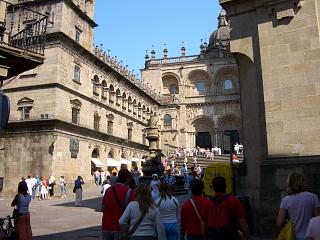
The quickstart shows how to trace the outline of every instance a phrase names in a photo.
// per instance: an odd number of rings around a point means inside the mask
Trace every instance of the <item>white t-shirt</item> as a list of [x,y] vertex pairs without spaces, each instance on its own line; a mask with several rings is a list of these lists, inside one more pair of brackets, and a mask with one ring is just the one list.
[[179,216],[179,202],[176,198],[172,196],[171,198],[167,197],[164,199],[158,198],[155,202],[159,209],[162,223],[173,223],[178,222]]
[[302,192],[293,195],[289,195],[283,198],[279,207],[288,211],[289,217],[293,222],[295,227],[295,234],[297,238],[305,238],[308,224],[314,213],[314,209],[318,208],[320,206],[318,197],[314,194],[309,192]]
[[[150,207],[148,211],[132,236],[155,236],[157,233],[158,239],[165,240],[166,240],[166,236],[164,230],[163,225],[160,220],[160,216],[159,211],[156,207]],[[122,225],[128,225],[129,223],[129,229],[132,229],[139,219],[141,215],[141,214],[138,203],[139,202],[133,201],[129,203],[124,212],[119,220],[119,224]]]
[[308,237],[312,237],[316,239],[317,240],[319,240],[320,238],[320,216],[318,216],[313,218],[312,218],[309,223],[307,230],[307,232],[306,236]]
[[102,191],[103,191],[102,195],[104,196],[104,195],[106,191],[111,185],[107,183],[108,184],[104,184],[102,187]]
[[64,178],[60,178],[60,186],[62,186],[62,188],[65,184],[65,179]]
[[31,178],[28,178],[24,181],[27,183],[28,191],[29,195],[32,195],[33,182]]

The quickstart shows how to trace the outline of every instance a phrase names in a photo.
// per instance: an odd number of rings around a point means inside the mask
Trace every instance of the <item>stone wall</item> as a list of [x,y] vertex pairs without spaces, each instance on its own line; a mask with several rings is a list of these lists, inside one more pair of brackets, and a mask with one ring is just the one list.
[[284,192],[286,176],[293,170],[301,171],[308,177],[310,190],[319,194],[319,171],[318,156],[320,151],[318,146],[320,125],[318,116],[319,108],[319,85],[318,76],[320,60],[319,15],[319,1],[313,0],[295,1],[291,0],[275,1],[271,0],[261,1],[250,0],[246,1],[226,0],[219,0],[223,7],[227,10],[232,30],[230,47],[239,65],[241,106],[244,141],[246,147],[245,156],[247,167],[244,188],[253,208],[255,230],[265,235],[274,235],[276,227],[275,221],[281,198]]

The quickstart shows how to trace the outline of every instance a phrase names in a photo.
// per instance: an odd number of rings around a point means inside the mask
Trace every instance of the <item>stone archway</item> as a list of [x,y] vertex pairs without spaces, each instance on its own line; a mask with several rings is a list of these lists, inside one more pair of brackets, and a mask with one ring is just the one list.
[[93,175],[93,173],[98,169],[100,169],[105,166],[104,165],[100,160],[100,152],[99,148],[94,148],[91,154],[91,175]]
[[192,125],[194,129],[193,139],[193,143],[191,143],[191,147],[211,148],[209,149],[211,149],[214,144],[214,134],[215,136],[214,128],[214,124],[213,122],[209,117],[205,116],[199,116],[193,121]]

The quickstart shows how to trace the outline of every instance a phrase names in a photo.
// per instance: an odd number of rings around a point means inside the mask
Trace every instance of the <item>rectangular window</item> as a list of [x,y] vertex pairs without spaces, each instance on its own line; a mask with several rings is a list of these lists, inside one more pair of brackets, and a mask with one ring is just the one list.
[[80,40],[81,32],[80,30],[76,28],[75,31],[75,39],[76,43],[80,44]]
[[100,120],[100,116],[98,115],[94,115],[94,129],[95,131],[99,131]]
[[108,121],[107,126],[107,134],[112,135],[113,135],[113,122],[112,121]]
[[21,120],[30,120],[30,115],[31,107],[27,106],[23,107],[21,109]]
[[72,122],[73,124],[77,124],[78,126],[79,120],[79,116],[80,110],[76,108],[72,108]]
[[77,65],[75,65],[74,68],[74,72],[73,79],[78,82],[80,82],[80,76],[81,68]]
[[132,141],[132,129],[128,129],[128,141]]

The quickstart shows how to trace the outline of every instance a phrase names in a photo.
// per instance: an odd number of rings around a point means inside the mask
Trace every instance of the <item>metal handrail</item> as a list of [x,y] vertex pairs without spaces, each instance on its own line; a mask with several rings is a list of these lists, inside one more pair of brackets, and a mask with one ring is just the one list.
[[1,25],[2,28],[0,34],[0,43],[8,45],[8,46],[20,49],[37,54],[44,55],[44,48],[46,37],[47,26],[48,20],[48,16],[19,4],[13,4],[8,2],[4,0],[0,0],[0,2],[5,3],[6,5],[4,16],[5,18]]

